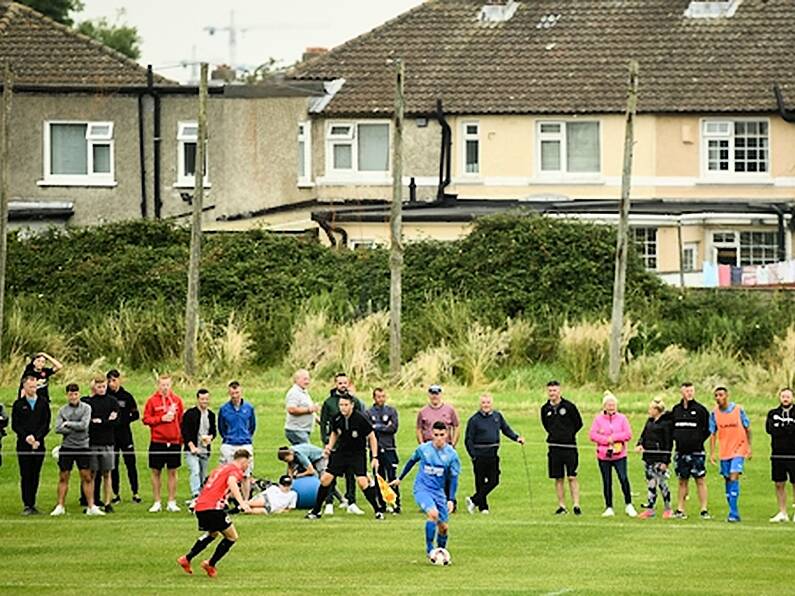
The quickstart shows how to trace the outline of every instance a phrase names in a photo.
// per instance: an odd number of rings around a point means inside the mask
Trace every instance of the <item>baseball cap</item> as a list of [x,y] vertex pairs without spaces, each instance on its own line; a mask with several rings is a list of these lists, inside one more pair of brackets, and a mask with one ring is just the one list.
[[442,388],[441,385],[435,384],[429,386],[428,391],[430,393],[434,394],[438,394],[442,392]]

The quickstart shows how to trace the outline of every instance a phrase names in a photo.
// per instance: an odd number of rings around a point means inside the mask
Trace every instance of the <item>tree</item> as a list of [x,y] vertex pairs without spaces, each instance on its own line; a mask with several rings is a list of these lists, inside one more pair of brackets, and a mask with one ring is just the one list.
[[124,11],[120,10],[117,14],[116,20],[112,23],[103,17],[95,20],[82,21],[77,27],[77,31],[98,41],[135,60],[139,59],[141,54],[140,46],[141,40],[136,27],[122,23],[121,19],[124,15]]
[[25,4],[40,13],[58,22],[71,27],[75,23],[71,17],[71,13],[80,11],[84,8],[82,0],[18,0],[21,4]]

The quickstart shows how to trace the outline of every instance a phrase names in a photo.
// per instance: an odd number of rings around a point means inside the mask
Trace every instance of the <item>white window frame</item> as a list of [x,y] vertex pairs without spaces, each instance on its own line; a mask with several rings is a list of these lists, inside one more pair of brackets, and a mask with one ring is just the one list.
[[[351,120],[327,121],[325,131],[325,182],[330,180],[345,182],[353,181],[360,182],[373,182],[382,183],[386,182],[391,178],[392,168],[392,124],[390,120],[384,119],[363,119],[361,120]],[[358,171],[358,126],[369,124],[384,124],[388,126],[388,160],[387,171]],[[334,145],[351,145],[351,169],[334,169]],[[342,126],[350,126],[349,133],[332,135],[331,129]]]
[[[566,118],[562,119],[549,119],[537,120],[535,130],[536,137],[535,148],[535,165],[536,177],[542,181],[553,182],[576,182],[580,181],[587,182],[600,181],[602,177],[602,166],[604,162],[604,154],[603,124],[600,119],[586,118],[581,119]],[[568,153],[567,125],[571,123],[596,123],[598,127],[599,151],[599,170],[592,172],[567,172]],[[560,170],[542,170],[542,141],[559,141],[561,149],[560,154]],[[541,133],[542,125],[560,125],[560,133]]]
[[[117,185],[115,178],[115,154],[114,123],[110,121],[61,120],[46,120],[43,126],[43,162],[44,166],[43,179],[38,182],[38,186],[85,186],[112,187]],[[51,125],[86,125],[87,174],[67,175],[52,173],[51,152]],[[104,173],[94,173],[93,149],[94,145],[109,145],[110,161],[110,172]],[[109,131],[104,135],[92,134],[92,127],[107,126]]]
[[[197,121],[178,121],[177,126],[177,182],[173,185],[177,188],[195,188],[195,175],[187,176],[185,173],[185,168],[184,147],[186,143],[193,143],[197,145],[197,159],[198,157],[198,125]],[[209,177],[209,142],[206,142],[205,151],[205,169],[203,183],[204,188],[211,188]],[[197,129],[196,135],[187,134],[184,129],[194,127]]]
[[[634,226],[630,228],[632,242],[634,243],[645,268],[650,271],[657,271],[659,267],[659,261],[660,257],[659,250],[659,228],[654,226]],[[643,230],[646,234],[641,247],[635,237],[635,231]],[[646,248],[652,244],[654,247],[654,255],[646,255]],[[654,239],[653,243],[648,240],[648,230],[654,230]],[[653,258],[655,266],[651,267],[649,263]]]
[[[701,118],[699,127],[700,143],[700,162],[701,178],[706,181],[714,181],[767,182],[772,180],[772,129],[770,119],[762,117],[733,117],[731,118]],[[734,153],[735,149],[735,140],[734,125],[739,122],[750,122],[765,123],[767,127],[767,170],[763,172],[737,172],[733,170],[735,163]],[[710,139],[727,138],[729,142],[729,161],[731,169],[727,171],[709,171],[709,151],[708,146]],[[717,123],[728,123],[730,130],[726,133],[707,133],[707,126]]]
[[298,122],[298,140],[299,146],[302,141],[304,145],[303,148],[304,170],[303,175],[299,170],[298,174],[297,183],[298,187],[309,187],[313,186],[312,179],[312,163],[311,120]]
[[[682,251],[682,255],[680,256],[681,262],[681,268],[683,272],[694,272],[700,270],[697,262],[698,252],[698,242],[687,242],[683,244]],[[686,264],[686,259],[685,255],[690,252],[691,265],[687,268]]]
[[[481,155],[480,126],[478,121],[464,121],[461,127],[461,170],[462,176],[476,178],[480,176]],[[473,141],[477,142],[477,155],[476,170],[472,172],[467,171],[467,141]],[[476,133],[469,133],[467,129],[471,126],[476,126]]]

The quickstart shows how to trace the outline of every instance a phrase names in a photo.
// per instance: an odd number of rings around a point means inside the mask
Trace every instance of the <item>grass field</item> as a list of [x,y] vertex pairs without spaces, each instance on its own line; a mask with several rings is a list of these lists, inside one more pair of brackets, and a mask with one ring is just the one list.
[[[361,493],[358,500],[368,515],[360,518],[343,513],[315,522],[304,521],[302,511],[271,517],[236,517],[241,540],[219,566],[219,577],[210,581],[198,569],[193,577],[185,575],[174,562],[197,537],[194,518],[188,514],[147,514],[151,492],[144,454],[138,457],[144,504],[133,505],[123,473],[123,501],[115,514],[102,518],[86,518],[79,514],[77,474],[73,474],[66,517],[54,519],[47,515],[55,504],[56,462],[48,456],[43,470],[38,505],[44,515],[24,519],[21,512],[13,434],[3,441],[4,463],[0,471],[0,591],[5,593],[114,594],[180,594],[205,590],[211,593],[390,593],[659,594],[791,594],[791,586],[780,583],[790,565],[795,523],[774,526],[767,521],[776,509],[769,469],[769,442],[763,428],[764,413],[776,400],[739,397],[751,416],[755,450],[742,483],[740,506],[744,521],[737,525],[726,524],[722,482],[713,466],[709,468],[710,509],[716,520],[633,520],[620,515],[613,519],[599,518],[603,507],[597,464],[585,432],[580,434],[583,517],[554,518],[556,504],[552,484],[546,477],[544,437],[537,417],[544,391],[496,395],[496,406],[505,413],[512,426],[526,436],[531,483],[529,495],[520,446],[507,441],[502,446],[502,483],[491,498],[492,516],[456,514],[452,517],[449,546],[454,565],[442,569],[424,563],[423,519],[410,498],[410,482],[404,483],[405,513],[376,523]],[[274,451],[283,441],[283,391],[247,388],[246,395],[257,407],[256,476],[273,478],[283,471]],[[402,423],[398,443],[402,461],[414,449],[413,422],[423,394],[397,394],[392,402],[400,411]],[[636,434],[644,422],[647,396],[619,396]],[[588,426],[598,408],[596,391],[563,391],[579,405]],[[635,506],[646,498],[641,459],[633,454],[629,463]],[[452,389],[448,397],[465,419],[476,409],[476,392]],[[459,492],[461,499],[473,490],[471,467],[461,448],[464,469]],[[140,377],[126,384],[142,404],[150,386]],[[146,449],[147,431],[141,424],[136,430],[137,448]],[[180,504],[188,495],[186,469],[180,479]],[[51,389],[55,406],[65,402],[60,384]],[[218,410],[225,392],[214,386],[213,408]],[[48,450],[60,442],[52,433],[47,443]],[[0,393],[9,406],[13,389]],[[177,385],[178,394],[189,397],[193,392]],[[312,388],[316,400],[324,394],[320,387]],[[690,501],[690,514],[697,513],[697,503]],[[700,402],[710,402],[702,391]]]

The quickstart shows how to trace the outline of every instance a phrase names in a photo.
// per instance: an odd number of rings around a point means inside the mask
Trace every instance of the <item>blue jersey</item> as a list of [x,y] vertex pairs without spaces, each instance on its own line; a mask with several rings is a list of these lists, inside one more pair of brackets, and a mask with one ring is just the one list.
[[420,463],[419,471],[414,484],[414,491],[422,490],[429,492],[445,494],[445,486],[449,481],[449,493],[447,497],[453,501],[461,468],[460,460],[454,448],[446,443],[441,449],[437,449],[430,440],[418,446],[406,464],[399,478],[404,478],[415,464]]

